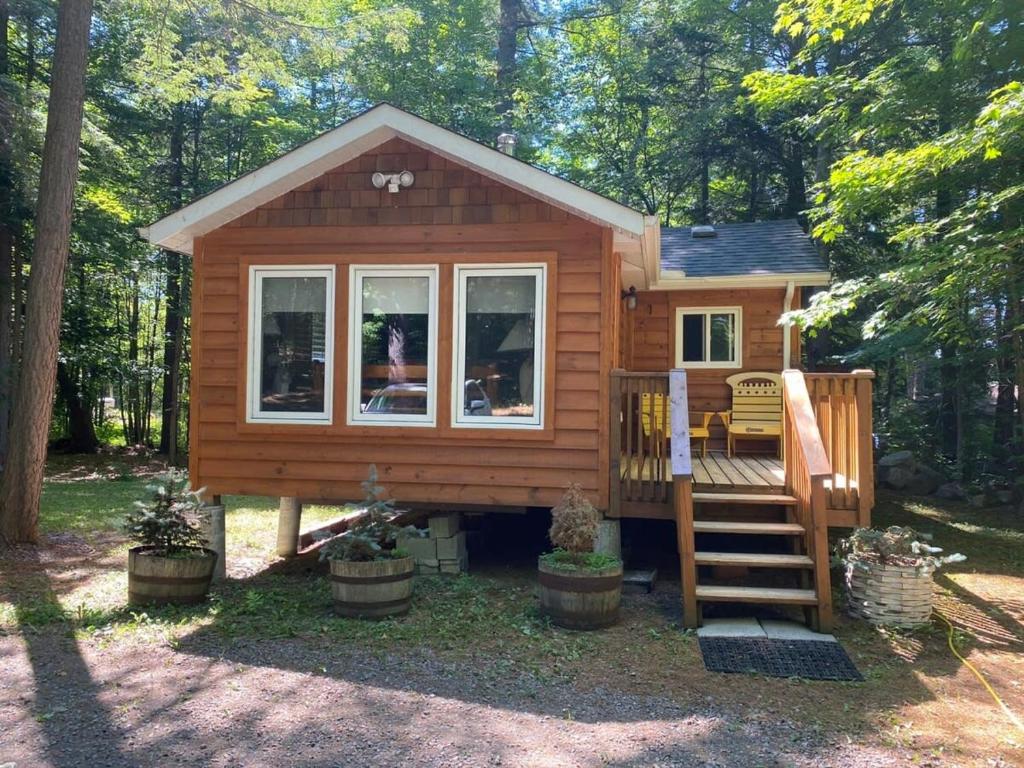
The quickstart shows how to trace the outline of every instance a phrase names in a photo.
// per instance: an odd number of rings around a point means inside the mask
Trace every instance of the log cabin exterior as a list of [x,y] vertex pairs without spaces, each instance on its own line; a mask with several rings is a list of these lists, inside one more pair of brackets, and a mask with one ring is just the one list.
[[[801,595],[819,626],[827,628],[830,609],[822,540],[829,525],[866,524],[870,510],[870,378],[868,374],[804,377],[798,367],[800,338],[796,329],[778,325],[782,312],[798,306],[804,289],[828,282],[827,270],[795,222],[737,225],[705,239],[702,232],[661,228],[658,221],[389,105],[380,105],[143,230],[152,243],[193,256],[192,362],[189,466],[192,482],[214,496],[245,493],[333,503],[357,499],[370,463],[395,498],[430,508],[493,509],[553,506],[571,481],[579,483],[606,517],[660,517],[677,520],[688,623],[699,622],[697,587],[694,518],[710,493],[764,494],[753,508],[773,507],[804,531],[815,578],[826,580]],[[726,376],[741,371],[787,371],[785,460],[758,473],[716,456],[724,443],[721,424],[712,425],[710,464],[694,464],[692,476],[672,472],[667,447],[690,454],[685,431],[656,438],[641,434],[638,409],[643,392],[668,394],[672,368],[688,371],[683,411],[724,411],[730,406]],[[749,260],[752,241],[770,263]],[[724,345],[712,322],[726,325]]]

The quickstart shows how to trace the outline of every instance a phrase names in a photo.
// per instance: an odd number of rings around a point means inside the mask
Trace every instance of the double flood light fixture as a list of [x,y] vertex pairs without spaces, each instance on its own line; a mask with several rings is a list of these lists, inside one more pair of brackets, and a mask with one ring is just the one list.
[[374,172],[371,178],[372,183],[375,188],[380,189],[386,187],[390,193],[397,193],[401,187],[410,187],[414,182],[414,176],[412,172],[406,170],[400,172],[390,173]]

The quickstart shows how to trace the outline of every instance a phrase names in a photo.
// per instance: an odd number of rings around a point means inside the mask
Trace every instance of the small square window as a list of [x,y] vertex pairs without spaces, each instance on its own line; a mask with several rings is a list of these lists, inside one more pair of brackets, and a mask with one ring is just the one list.
[[687,368],[741,368],[742,313],[740,308],[677,308],[676,313],[676,366]]

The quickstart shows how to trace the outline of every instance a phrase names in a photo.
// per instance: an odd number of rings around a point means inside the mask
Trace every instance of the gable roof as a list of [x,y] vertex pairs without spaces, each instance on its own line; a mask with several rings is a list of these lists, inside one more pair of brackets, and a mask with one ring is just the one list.
[[660,270],[659,281],[732,279],[745,278],[760,282],[783,282],[790,278],[809,285],[829,281],[829,267],[796,219],[715,225],[715,237],[692,237],[692,227],[661,227]]
[[153,244],[184,253],[191,253],[195,237],[201,236],[335,168],[396,136],[447,158],[580,217],[613,229],[632,238],[644,239],[646,222],[644,214],[459,134],[439,126],[389,104],[383,103],[369,109],[259,168],[223,186],[141,230],[141,234]]

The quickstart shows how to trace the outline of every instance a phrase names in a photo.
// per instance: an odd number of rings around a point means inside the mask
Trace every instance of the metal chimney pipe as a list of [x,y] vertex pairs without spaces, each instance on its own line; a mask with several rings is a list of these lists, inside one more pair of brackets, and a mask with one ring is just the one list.
[[501,133],[497,138],[497,147],[498,151],[511,156],[515,156],[515,151],[517,140],[516,134],[511,133]]

